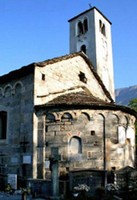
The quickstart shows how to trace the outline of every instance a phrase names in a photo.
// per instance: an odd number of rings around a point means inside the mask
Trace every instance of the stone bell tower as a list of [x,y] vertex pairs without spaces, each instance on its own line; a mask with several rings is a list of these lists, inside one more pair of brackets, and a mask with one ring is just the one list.
[[110,93],[113,99],[115,100],[114,93],[114,87],[113,66],[112,51],[111,30],[111,23],[95,6],[76,16],[69,20],[70,26],[70,53],[72,53],[82,51],[87,55],[104,84],[106,88]]

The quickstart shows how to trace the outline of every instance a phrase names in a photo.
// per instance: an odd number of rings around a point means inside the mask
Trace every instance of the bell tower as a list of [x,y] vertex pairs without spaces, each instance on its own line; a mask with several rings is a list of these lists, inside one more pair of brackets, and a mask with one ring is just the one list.
[[114,94],[114,87],[113,66],[112,51],[111,30],[111,23],[95,6],[76,16],[69,20],[70,26],[70,53],[72,53],[82,51],[86,54],[94,67],[94,68],[102,80],[106,88],[110,93],[113,99],[115,99]]

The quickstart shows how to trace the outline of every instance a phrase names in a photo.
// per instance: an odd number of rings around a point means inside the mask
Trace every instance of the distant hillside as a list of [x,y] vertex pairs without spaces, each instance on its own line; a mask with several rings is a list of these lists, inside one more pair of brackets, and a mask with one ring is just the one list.
[[133,86],[132,86],[125,88],[116,89],[115,92],[116,99],[116,103],[122,105],[128,105],[129,101],[135,98],[137,98],[137,85]]

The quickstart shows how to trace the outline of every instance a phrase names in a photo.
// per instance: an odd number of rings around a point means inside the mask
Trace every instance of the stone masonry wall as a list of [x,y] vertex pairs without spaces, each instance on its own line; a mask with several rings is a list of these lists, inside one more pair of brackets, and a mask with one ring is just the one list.
[[[57,111],[53,110],[46,114],[45,115],[45,120],[41,121],[41,123],[44,123],[43,135],[46,147],[45,148],[45,156],[44,160],[48,163],[51,153],[51,147],[55,146],[59,147],[59,152],[61,156],[60,165],[60,175],[66,174],[68,170],[83,169],[96,169],[103,170],[105,166],[103,162],[106,162],[106,169],[110,171],[112,167],[118,169],[123,167],[127,165],[134,166],[134,153],[135,149],[134,142],[135,138],[134,127],[134,117],[119,111],[95,110],[81,109],[83,110],[69,110]],[[48,177],[50,173],[50,170],[45,168],[45,176]],[[40,132],[37,133],[40,134]]]
[[[38,105],[46,103],[58,96],[62,94],[69,93],[73,91],[83,87],[87,89],[90,93],[97,97],[106,101],[109,101],[105,94],[100,85],[94,76],[89,67],[85,62],[83,58],[79,56],[69,59],[65,60],[52,64],[50,64],[44,67],[40,68],[41,67],[36,67],[35,75],[35,105]],[[88,80],[85,83],[81,81],[79,76],[81,72],[86,76],[84,77]],[[43,77],[44,75],[44,80],[42,79]]]
[[[0,111],[4,111],[7,112],[7,128],[6,139],[2,140],[1,138],[0,141],[0,166],[4,166],[6,173],[17,174],[20,176],[27,176],[31,177],[31,173],[32,169],[31,165],[32,161],[32,143],[33,123],[33,119],[32,115],[33,111],[33,75],[29,75],[27,76],[22,78],[18,80],[14,80],[9,83],[8,82],[0,85]],[[4,163],[1,162],[1,158],[4,154],[5,159]],[[25,165],[27,161],[28,162],[26,167]]]

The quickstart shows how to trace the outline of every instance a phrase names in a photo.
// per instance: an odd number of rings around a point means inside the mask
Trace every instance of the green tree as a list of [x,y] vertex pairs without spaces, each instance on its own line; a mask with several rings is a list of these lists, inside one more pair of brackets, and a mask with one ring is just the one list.
[[137,112],[137,98],[134,98],[136,99],[132,99],[129,103],[128,106],[133,109]]
[[[137,113],[137,98],[134,99],[133,99],[129,102],[128,106],[132,109],[134,109]],[[135,123],[136,135],[136,149],[137,147],[137,119]]]

